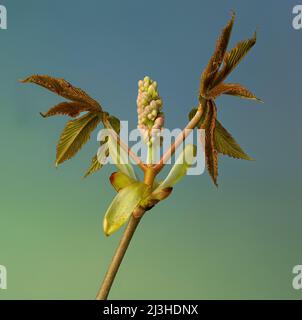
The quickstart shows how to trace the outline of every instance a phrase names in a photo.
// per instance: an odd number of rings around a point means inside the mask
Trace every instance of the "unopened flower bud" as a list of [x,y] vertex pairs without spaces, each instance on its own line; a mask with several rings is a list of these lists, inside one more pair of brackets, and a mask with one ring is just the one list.
[[158,106],[158,107],[162,107],[162,100],[160,99],[158,99],[155,101]]
[[157,83],[153,81],[153,80],[146,76],[143,80],[138,81],[138,88],[139,86],[137,101],[138,123],[139,128],[146,131],[148,133],[144,133],[144,140],[147,142],[151,142],[151,138],[153,135],[153,130],[159,131],[163,128],[164,122],[164,115],[161,111],[162,105],[162,101],[159,96]]

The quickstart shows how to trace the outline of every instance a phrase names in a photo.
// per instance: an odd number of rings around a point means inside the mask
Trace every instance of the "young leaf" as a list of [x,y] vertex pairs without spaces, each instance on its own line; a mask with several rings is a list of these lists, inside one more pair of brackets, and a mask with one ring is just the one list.
[[111,134],[108,138],[109,153],[115,165],[119,170],[120,171],[127,175],[131,178],[135,180],[137,180],[134,170],[128,155],[126,151],[116,143],[116,140],[112,136]]
[[214,136],[215,144],[215,146],[218,152],[231,157],[239,159],[252,160],[254,160],[246,154],[241,148],[239,145],[231,135],[221,124],[218,120],[216,120],[216,124]]
[[184,149],[180,154],[178,158],[165,179],[154,191],[155,194],[159,192],[163,189],[172,187],[174,185],[186,174],[187,170],[192,164],[196,155],[196,146],[191,144],[187,144],[184,148]]
[[209,98],[214,99],[223,94],[231,95],[240,97],[241,98],[256,100],[260,102],[262,101],[256,97],[253,93],[241,85],[240,84],[230,83],[221,83],[212,89],[209,94]]
[[97,161],[102,165],[104,165],[105,164],[107,159],[109,156],[109,150],[108,143],[108,139],[104,140],[106,141],[102,141],[100,146],[97,152],[96,158],[97,156]]
[[84,178],[96,172],[102,168],[106,161],[109,155],[109,150],[108,146],[106,142],[104,142],[100,147],[97,154],[93,157],[91,164],[89,168],[86,172]]
[[232,16],[226,27],[222,30],[221,34],[216,43],[216,47],[214,52],[210,60],[201,77],[200,94],[201,96],[205,96],[208,89],[212,87],[212,82],[221,65],[223,61],[224,55],[225,55],[233,27],[235,16],[233,13]]
[[58,115],[66,115],[71,117],[75,117],[79,115],[82,112],[87,111],[91,111],[92,109],[89,105],[85,103],[75,102],[63,102],[55,106],[50,109],[45,113],[40,113],[42,117],[48,117]]
[[[108,138],[109,137],[105,137],[104,141],[101,141],[101,145],[98,151],[98,152],[93,158],[90,166],[86,172],[84,178],[96,172],[101,169],[106,162],[107,159],[109,155]],[[108,119],[111,124],[112,128],[114,129],[117,134],[119,134],[120,130],[120,120],[113,116],[109,116]]]
[[218,186],[217,182],[218,170],[218,154],[215,148],[214,139],[214,134],[217,114],[217,110],[214,101],[208,99],[207,104],[207,109],[205,113],[205,119],[200,128],[205,130],[205,152],[207,168],[210,175],[215,185]]
[[102,110],[98,102],[93,99],[85,92],[81,89],[73,86],[65,80],[60,78],[55,78],[45,75],[33,75],[21,81],[21,82],[26,83],[34,83],[43,87],[57,94],[70,100],[79,102],[87,104],[92,107],[94,111],[102,111]]
[[84,176],[84,178],[85,178],[101,169],[103,165],[98,161],[98,158],[96,154],[92,159],[90,166],[87,170]]
[[57,148],[56,161],[56,165],[60,164],[65,161],[73,157],[89,139],[92,132],[97,126],[101,120],[101,112],[91,112],[81,117],[74,120],[69,121],[66,126],[61,135]]
[[133,183],[137,181],[131,178],[127,175],[121,172],[113,172],[110,177],[110,181],[112,185],[115,189],[118,192],[124,188],[127,187]]
[[256,32],[255,32],[252,38],[239,42],[237,45],[228,52],[226,54],[224,58],[224,63],[221,69],[217,74],[213,82],[213,86],[218,85],[216,84],[220,83],[225,80],[228,75],[232,72],[244,57],[255,44],[256,42]]
[[122,189],[116,196],[113,200],[108,209],[105,215],[103,223],[103,228],[106,235],[108,236],[120,228],[129,218],[134,210],[139,204],[141,200],[148,196],[150,192],[150,188],[145,184],[141,182],[136,182]]

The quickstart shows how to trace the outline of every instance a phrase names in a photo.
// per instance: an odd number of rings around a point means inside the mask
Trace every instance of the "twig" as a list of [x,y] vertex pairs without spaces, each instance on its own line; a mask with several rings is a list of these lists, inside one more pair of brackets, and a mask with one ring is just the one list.
[[177,137],[174,142],[161,158],[159,162],[154,168],[155,172],[158,173],[162,169],[165,164],[171,157],[175,152],[176,150],[183,142],[188,136],[191,132],[198,124],[203,113],[203,109],[201,105],[200,105],[195,115],[183,130]]

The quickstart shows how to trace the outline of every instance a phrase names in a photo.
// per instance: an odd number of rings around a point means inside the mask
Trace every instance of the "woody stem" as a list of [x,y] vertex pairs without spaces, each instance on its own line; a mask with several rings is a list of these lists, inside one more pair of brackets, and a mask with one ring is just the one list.
[[134,233],[139,223],[141,218],[136,218],[132,215],[122,237],[115,253],[109,267],[104,279],[101,287],[96,297],[96,300],[107,300],[107,298],[114,280],[127,249]]
[[[125,254],[127,250],[134,233],[140,221],[143,214],[144,214],[144,210],[140,210],[139,215],[132,215],[124,232],[118,246],[116,251],[110,264],[102,284],[96,297],[96,300],[107,300],[109,293],[113,283],[122,261]],[[152,187],[154,181],[155,175],[154,171],[151,167],[146,170],[144,179],[144,183]]]

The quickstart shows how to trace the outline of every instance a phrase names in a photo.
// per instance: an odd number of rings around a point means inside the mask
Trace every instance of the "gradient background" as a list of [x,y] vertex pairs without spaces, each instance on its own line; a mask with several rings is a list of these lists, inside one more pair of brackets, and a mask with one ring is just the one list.
[[8,290],[0,290],[0,299],[93,299],[120,237],[122,230],[106,239],[101,228],[104,213],[115,193],[107,180],[114,167],[108,167],[88,179],[81,178],[97,148],[96,134],[77,157],[61,166],[57,171],[54,167],[55,145],[66,121],[64,117],[42,120],[37,112],[46,110],[62,99],[36,86],[19,84],[16,80],[34,73],[63,77],[75,85],[81,87],[101,102],[105,109],[124,120],[130,118],[130,126],[136,126],[136,109],[137,81],[147,74],[158,81],[169,128],[181,127],[186,123],[189,110],[196,104],[200,73],[210,57],[218,34],[229,18],[231,8],[238,13],[231,43],[250,37],[255,29],[259,31],[257,44],[228,81],[243,83],[264,100],[265,105],[230,97],[218,99],[219,118],[243,147],[257,161],[247,162],[222,157],[220,161],[219,190],[214,187],[207,174],[188,177],[176,187],[172,196],[146,215],[138,229],[111,292],[111,299],[227,299],[302,298],[302,291],[292,289],[292,266],[302,264],[301,159],[301,76],[302,32],[292,29],[292,9],[299,1],[124,1],[64,1],[0,0],[8,9],[8,31],[0,31],[1,47],[0,71],[1,109],[0,127],[1,139],[0,246],[0,263],[8,268]]

